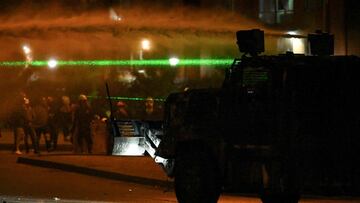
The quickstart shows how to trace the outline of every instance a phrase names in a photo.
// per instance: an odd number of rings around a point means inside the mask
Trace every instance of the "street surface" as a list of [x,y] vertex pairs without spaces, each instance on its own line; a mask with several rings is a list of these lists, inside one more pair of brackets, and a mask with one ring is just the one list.
[[[7,133],[0,138],[0,199],[1,203],[20,202],[70,202],[76,203],[81,202],[130,202],[138,203],[142,202],[157,203],[162,203],[177,202],[172,185],[172,180],[167,178],[159,166],[154,163],[149,157],[121,157],[101,155],[75,155],[69,150],[50,152],[42,152],[41,156],[34,155],[33,153],[18,155],[14,154],[8,149],[8,145],[11,144],[11,134]],[[245,197],[244,195],[222,194],[218,203],[262,203],[257,197]],[[333,199],[311,198],[306,198],[301,201],[303,203],[359,203],[360,199],[351,199],[341,198]],[[61,144],[70,145],[66,143],[60,142]],[[4,142],[7,147],[3,148]],[[59,141],[63,138],[59,137]]]
[[16,163],[17,156],[6,152],[0,152],[0,196],[31,198],[38,198],[54,200],[54,198],[65,199],[71,202],[74,200],[83,201],[99,201],[122,202],[177,202],[173,191],[167,191],[163,188],[153,187],[149,186],[118,181],[113,181],[106,179],[58,170],[38,167]]
[[[71,172],[66,172],[62,170],[45,168],[33,166],[26,164],[17,163],[18,156],[10,153],[2,151],[0,154],[0,195],[2,202],[75,202],[136,202],[160,202],[177,202],[174,192],[172,188],[166,188],[141,184],[130,183],[125,181],[113,180]],[[234,202],[251,203],[260,203],[259,199],[254,197],[244,197],[233,195],[223,194],[218,203],[230,203]],[[300,202],[309,203],[313,203],[317,202],[322,203],[351,203],[360,202],[360,200],[325,199],[304,199]],[[138,157],[132,157],[128,159],[135,159]]]

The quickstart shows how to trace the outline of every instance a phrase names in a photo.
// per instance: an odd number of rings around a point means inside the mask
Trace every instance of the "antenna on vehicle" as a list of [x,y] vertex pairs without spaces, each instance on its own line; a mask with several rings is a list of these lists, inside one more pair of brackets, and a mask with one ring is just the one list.
[[237,42],[238,47],[240,52],[244,52],[244,56],[245,54],[249,54],[252,56],[256,56],[261,53],[264,52],[264,31],[263,31],[259,29],[253,29],[251,30],[241,30],[236,32]]
[[313,55],[329,56],[334,54],[334,35],[328,33],[324,33],[320,30],[316,30],[315,33],[311,34],[308,34],[308,40],[310,47],[310,53]]

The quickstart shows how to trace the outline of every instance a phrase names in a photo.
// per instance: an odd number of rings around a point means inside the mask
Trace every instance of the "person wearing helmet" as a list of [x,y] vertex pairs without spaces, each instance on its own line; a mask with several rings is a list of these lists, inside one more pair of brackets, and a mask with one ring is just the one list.
[[127,110],[126,109],[127,106],[125,102],[121,101],[118,101],[116,105],[117,107],[117,109],[114,116],[116,120],[127,119],[129,118],[129,114]]
[[30,100],[22,95],[18,95],[15,100],[15,108],[11,116],[11,123],[14,131],[14,152],[17,154],[22,154],[20,147],[21,142],[24,141],[26,151],[28,154],[29,150],[28,137],[30,136],[33,147],[34,153],[38,153],[38,148],[36,136],[34,131],[32,127],[33,113],[32,109],[30,105]]
[[26,152],[27,153],[29,153],[29,145],[28,138],[30,137],[33,149],[36,154],[39,152],[39,148],[37,144],[37,140],[35,132],[32,126],[32,123],[34,116],[33,110],[29,100],[30,99],[25,97],[24,100],[23,110],[25,122],[24,123],[23,130],[24,128],[24,141]]
[[87,101],[87,99],[86,95],[82,94],[80,94],[78,100],[80,101],[78,102],[83,102]]
[[87,97],[83,94],[81,94],[78,99],[78,104],[76,108],[75,107],[73,125],[71,129],[72,135],[73,135],[73,139],[74,151],[77,153],[83,153],[85,149],[86,153],[92,153],[92,147],[93,143],[91,135],[91,123],[93,119],[93,113],[89,103],[88,102]]
[[148,97],[145,99],[144,108],[141,114],[141,119],[146,120],[153,121],[157,120],[161,120],[161,114],[159,110],[159,109],[156,108],[154,99],[152,97]]
[[51,145],[51,139],[48,125],[49,117],[49,108],[48,103],[46,97],[38,97],[34,99],[33,115],[34,115],[32,122],[32,125],[35,131],[37,140],[37,146],[40,146],[41,138],[42,137],[44,137],[47,152],[48,151],[50,151]]
[[60,130],[63,132],[64,138],[65,141],[69,141],[71,140],[70,131],[72,119],[72,111],[70,99],[68,96],[62,96],[61,100],[62,102],[58,112],[58,121]]

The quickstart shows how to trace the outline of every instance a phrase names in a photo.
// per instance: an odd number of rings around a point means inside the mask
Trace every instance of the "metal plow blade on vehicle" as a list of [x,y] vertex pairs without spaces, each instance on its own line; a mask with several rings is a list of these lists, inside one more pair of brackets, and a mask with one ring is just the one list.
[[[162,122],[158,121],[149,121],[127,120],[122,120],[120,121],[114,121],[119,133],[119,136],[113,136],[113,142],[112,155],[121,156],[144,156],[147,154],[154,159],[156,163],[161,165],[166,174],[170,176],[172,174],[174,163],[174,159],[167,159],[160,156],[156,155],[156,151],[160,144],[163,134],[162,126]],[[114,132],[113,135],[117,135]]]

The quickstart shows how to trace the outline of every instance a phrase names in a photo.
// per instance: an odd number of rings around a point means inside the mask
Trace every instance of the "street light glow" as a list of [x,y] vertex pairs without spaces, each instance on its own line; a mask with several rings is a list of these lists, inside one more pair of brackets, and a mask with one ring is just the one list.
[[141,41],[141,46],[142,50],[150,50],[150,41],[146,39],[145,39]]
[[25,55],[26,61],[25,68],[28,68],[30,63],[32,62],[32,56],[30,47],[26,45],[25,44],[22,48]]
[[295,31],[288,31],[287,34],[292,35],[296,35],[299,34]]
[[111,7],[109,11],[110,19],[116,21],[121,21],[122,19],[122,17],[118,15],[114,9],[112,8]]
[[180,60],[178,58],[174,57],[173,57],[169,59],[169,62],[171,66],[175,66],[179,64]]
[[48,62],[48,67],[52,69],[54,69],[57,65],[57,61],[54,59],[50,59]]
[[24,53],[27,55],[31,53],[31,50],[28,46],[24,45],[23,48]]

